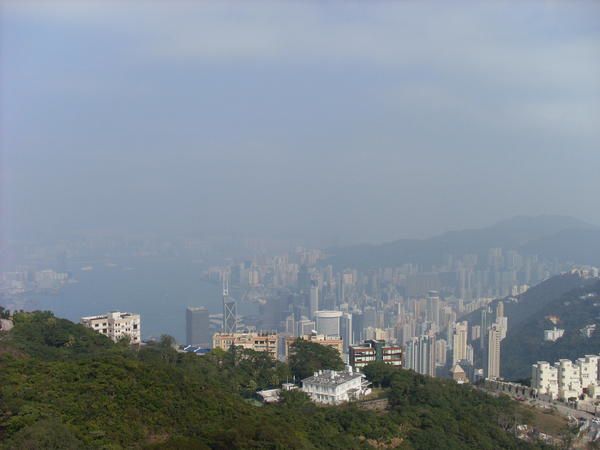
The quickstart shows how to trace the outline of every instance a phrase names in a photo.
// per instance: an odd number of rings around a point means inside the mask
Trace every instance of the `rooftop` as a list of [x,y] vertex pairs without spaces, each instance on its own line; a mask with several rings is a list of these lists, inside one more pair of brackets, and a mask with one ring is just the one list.
[[135,313],[115,311],[112,311],[108,313],[92,316],[81,317],[81,320],[89,321],[90,320],[107,319],[110,317],[115,319],[120,318],[139,317],[139,314]]
[[364,377],[364,375],[358,372],[345,371],[323,370],[316,373],[311,377],[302,380],[302,384],[306,383],[317,384],[325,386],[337,386],[345,383],[354,379]]

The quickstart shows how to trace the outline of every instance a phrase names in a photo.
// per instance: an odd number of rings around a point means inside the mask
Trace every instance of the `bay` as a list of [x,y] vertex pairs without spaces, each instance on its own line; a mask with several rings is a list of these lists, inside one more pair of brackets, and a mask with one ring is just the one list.
[[[25,308],[29,310],[50,310],[57,316],[78,322],[81,317],[115,311],[133,312],[141,314],[142,330],[142,338],[147,339],[165,334],[173,336],[178,342],[183,343],[185,339],[185,311],[188,306],[206,306],[211,314],[222,314],[222,305],[221,286],[202,277],[205,268],[201,263],[175,257],[161,258],[138,257],[125,260],[97,261],[81,261],[69,268],[73,278],[76,282],[65,285],[57,294],[30,294],[26,297]],[[238,303],[238,314],[256,314],[256,304]]]

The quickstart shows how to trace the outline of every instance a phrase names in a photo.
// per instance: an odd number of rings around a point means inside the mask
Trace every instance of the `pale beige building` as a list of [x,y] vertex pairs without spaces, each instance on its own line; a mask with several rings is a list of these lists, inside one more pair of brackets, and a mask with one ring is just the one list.
[[233,346],[260,352],[266,352],[276,360],[278,357],[278,336],[276,333],[266,332],[249,332],[247,333],[215,333],[213,336],[213,348],[219,348],[226,351],[230,349]]
[[287,360],[290,352],[290,348],[293,343],[298,339],[306,340],[312,342],[331,347],[337,350],[341,357],[342,356],[344,347],[342,339],[330,338],[322,334],[317,334],[313,333],[311,334],[305,335],[298,337],[285,337],[285,356]]
[[463,321],[456,324],[453,336],[453,355],[452,364],[454,365],[458,363],[459,361],[467,359],[467,353],[468,321]]

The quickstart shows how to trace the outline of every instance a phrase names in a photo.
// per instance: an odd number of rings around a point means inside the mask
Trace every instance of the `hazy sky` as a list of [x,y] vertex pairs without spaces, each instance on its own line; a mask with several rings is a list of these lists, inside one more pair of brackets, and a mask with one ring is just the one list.
[[68,233],[89,230],[172,233],[234,231],[263,236],[294,236],[348,241],[375,241],[430,235],[444,230],[484,225],[518,214],[559,213],[600,224],[600,2],[276,2],[55,2],[33,3],[2,1],[0,72],[3,223],[11,232],[29,236],[42,232]]

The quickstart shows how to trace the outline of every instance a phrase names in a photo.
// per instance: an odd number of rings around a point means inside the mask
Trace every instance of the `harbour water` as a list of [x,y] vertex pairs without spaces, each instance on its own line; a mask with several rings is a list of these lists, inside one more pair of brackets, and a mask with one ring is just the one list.
[[[211,314],[222,313],[221,285],[202,279],[203,265],[193,261],[175,258],[152,258],[142,257],[120,261],[94,261],[68,268],[76,282],[67,284],[56,295],[31,294],[27,296],[24,305],[27,310],[52,310],[56,316],[78,321],[81,316],[98,314],[116,310],[141,313],[142,318],[142,331],[143,339],[168,334],[176,338],[178,342],[185,342],[185,310],[187,306],[206,306]],[[256,314],[256,305],[238,303],[238,314]]]

